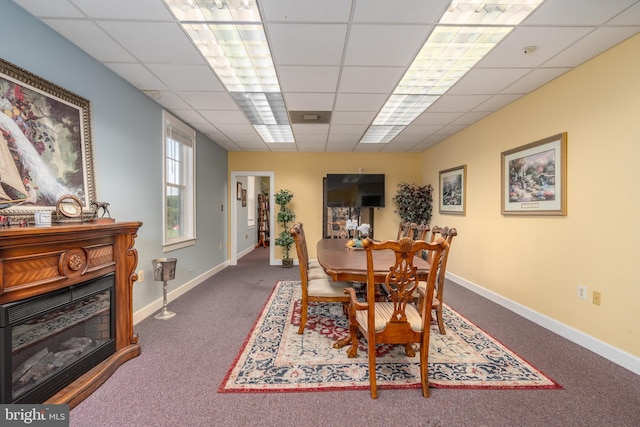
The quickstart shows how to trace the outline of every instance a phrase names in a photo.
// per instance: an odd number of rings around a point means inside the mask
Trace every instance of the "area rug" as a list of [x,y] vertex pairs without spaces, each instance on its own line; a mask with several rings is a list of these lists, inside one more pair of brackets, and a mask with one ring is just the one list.
[[[335,350],[332,346],[335,340],[348,336],[348,319],[344,316],[341,304],[311,304],[307,326],[303,335],[297,335],[300,318],[300,283],[296,281],[282,281],[277,283],[240,352],[219,388],[218,392],[290,392],[367,389],[369,385],[368,362],[365,341],[361,339],[357,359],[348,359],[345,348]],[[431,387],[442,388],[513,389],[550,389],[561,388],[558,384],[445,304],[443,315],[446,329],[446,335],[440,335],[436,324],[432,325],[429,359],[429,381]],[[377,348],[377,381],[379,389],[420,388],[419,356],[407,357],[403,346],[384,345]]]

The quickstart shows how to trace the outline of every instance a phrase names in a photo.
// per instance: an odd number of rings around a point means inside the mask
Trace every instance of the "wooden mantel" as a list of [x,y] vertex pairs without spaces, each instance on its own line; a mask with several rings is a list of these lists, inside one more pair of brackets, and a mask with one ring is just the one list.
[[133,333],[132,287],[137,278],[136,271],[138,255],[134,245],[141,222],[108,222],[98,223],[84,222],[60,224],[43,227],[16,227],[0,228],[0,304],[22,300],[84,282],[111,273],[115,273],[115,333],[116,349],[115,353],[46,401],[49,404],[68,404],[73,408],[94,391],[125,362],[141,354],[137,335]]

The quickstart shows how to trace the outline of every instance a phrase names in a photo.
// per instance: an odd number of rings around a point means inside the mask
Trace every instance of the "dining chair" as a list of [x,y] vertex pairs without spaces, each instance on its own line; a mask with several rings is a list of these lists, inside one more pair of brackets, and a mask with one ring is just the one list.
[[427,235],[430,230],[429,226],[426,224],[419,224],[408,222],[400,222],[398,230],[396,240],[398,240],[404,237],[409,237],[416,240],[425,240]]
[[[419,344],[420,373],[423,397],[429,397],[428,374],[428,361],[430,330],[431,304],[436,282],[436,273],[430,269],[426,283],[426,303],[422,305],[420,312],[414,302],[413,293],[418,285],[417,267],[414,266],[414,258],[418,258],[421,251],[426,250],[433,252],[433,262],[438,263],[448,244],[442,238],[434,242],[418,241],[405,237],[397,241],[375,242],[367,238],[363,243],[367,261],[367,294],[366,301],[359,301],[353,288],[345,290],[350,295],[349,312],[350,347],[347,352],[348,357],[353,358],[357,357],[358,343],[358,333],[362,334],[367,342],[368,362],[371,398],[377,399],[376,370],[376,344],[395,344],[404,346],[407,356],[414,357],[416,352],[412,344]],[[386,275],[384,285],[389,294],[386,301],[376,301],[374,271],[383,269],[390,272]],[[394,265],[375,265],[373,253],[380,250],[394,251],[395,259]]]
[[[445,326],[443,321],[442,308],[444,289],[445,277],[448,258],[453,239],[457,234],[456,228],[442,227],[434,226],[431,231],[431,243],[440,238],[444,239],[449,244],[444,251],[438,266],[437,285],[432,301],[432,308],[436,313],[436,319],[440,334],[446,334]],[[426,286],[426,282],[419,282],[417,291],[418,297],[418,306],[423,305]],[[430,251],[427,256],[427,260],[432,267],[434,265],[431,259],[433,255]]]
[[298,334],[303,334],[305,329],[308,317],[309,302],[328,303],[340,302],[346,305],[349,301],[349,296],[345,294],[344,289],[353,285],[349,282],[333,281],[316,260],[309,262],[308,249],[302,222],[295,222],[289,232],[294,238],[299,264],[300,277],[302,294],[301,297],[301,316]]

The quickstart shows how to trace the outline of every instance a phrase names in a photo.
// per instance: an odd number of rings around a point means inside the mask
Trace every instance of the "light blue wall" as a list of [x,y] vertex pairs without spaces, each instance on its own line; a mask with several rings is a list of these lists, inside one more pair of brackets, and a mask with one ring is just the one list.
[[0,38],[0,57],[36,75],[91,101],[96,195],[98,200],[109,202],[111,216],[118,221],[143,221],[136,243],[139,256],[138,269],[145,271],[145,281],[134,285],[134,311],[146,306],[162,296],[162,285],[152,280],[151,259],[164,256],[177,258],[176,280],[169,282],[169,291],[226,262],[227,210],[227,152],[202,135],[197,134],[197,245],[168,253],[162,253],[162,107],[12,2],[0,0],[0,27],[4,36]]

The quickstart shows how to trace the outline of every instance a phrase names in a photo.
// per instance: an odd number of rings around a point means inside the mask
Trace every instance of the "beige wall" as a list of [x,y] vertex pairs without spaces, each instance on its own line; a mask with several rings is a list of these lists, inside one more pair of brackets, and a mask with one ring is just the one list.
[[[452,249],[448,271],[459,278],[514,302],[636,357],[640,357],[640,240],[638,179],[635,174],[640,162],[640,34],[612,49],[421,154],[353,153],[229,153],[229,171],[275,171],[275,189],[289,188],[295,195],[292,207],[305,226],[310,243],[322,238],[322,177],[329,173],[356,173],[361,166],[366,173],[387,173],[387,207],[375,212],[377,238],[394,237],[398,220],[391,201],[399,182],[431,183],[435,188],[433,225],[456,226],[459,232]],[[501,152],[562,132],[568,132],[568,213],[566,217],[508,217],[500,214]],[[465,216],[439,215],[437,202],[439,170],[467,164],[467,211]],[[588,286],[588,301],[578,300],[578,284]],[[593,290],[602,292],[602,306],[591,304]],[[310,256],[315,257],[314,244],[310,245]]]
[[[431,224],[456,226],[460,234],[454,244],[449,261],[449,271],[467,280],[636,356],[640,356],[640,227],[638,219],[640,204],[637,172],[640,156],[640,36],[636,36],[449,139],[424,152],[423,181],[433,183],[438,194],[438,170],[467,164],[467,211],[464,217],[435,214]],[[562,132],[568,133],[567,177],[568,185],[568,213],[566,217],[508,217],[500,214],[501,152]],[[588,301],[579,300],[576,295],[579,283],[588,287]],[[602,306],[591,303],[593,290],[602,292]]]
[[[323,211],[322,180],[328,173],[358,173],[360,167],[364,173],[385,173],[386,207],[374,210],[374,234],[376,238],[395,238],[399,217],[396,213],[391,199],[395,193],[399,182],[420,183],[422,179],[421,165],[421,154],[417,153],[260,153],[230,152],[228,156],[229,171],[273,171],[275,192],[285,187],[293,192],[294,197],[290,206],[296,215],[296,220],[303,222],[309,247],[310,257],[315,259],[315,244],[322,236],[322,215]],[[275,256],[277,260],[281,258],[281,250],[277,246]],[[272,235],[276,235],[282,230],[276,224],[276,232]],[[296,258],[295,248],[289,254]]]

